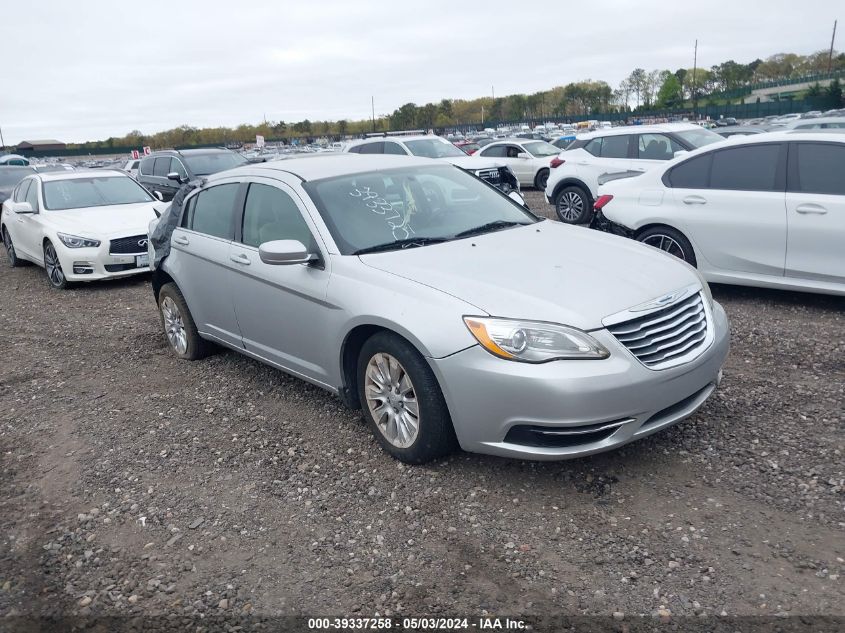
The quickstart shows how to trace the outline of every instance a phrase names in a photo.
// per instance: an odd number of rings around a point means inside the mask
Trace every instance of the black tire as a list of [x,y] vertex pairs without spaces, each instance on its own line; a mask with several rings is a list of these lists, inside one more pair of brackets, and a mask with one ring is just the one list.
[[54,245],[48,240],[43,244],[44,267],[48,281],[53,288],[63,290],[71,287],[72,283],[67,280],[61,267],[61,263],[58,258]]
[[540,190],[545,191],[550,172],[550,169],[544,168],[537,173],[535,177],[534,184],[535,188]]
[[14,268],[22,266],[24,262],[18,257],[11,238],[5,226],[2,229],[2,238],[9,262],[10,267]]
[[689,241],[680,231],[668,226],[655,226],[644,231],[637,236],[637,241],[644,243],[664,251],[681,259],[694,267],[698,266],[697,265],[694,249]]
[[[374,335],[364,343],[359,356],[357,368],[357,379],[358,391],[364,417],[374,435],[384,450],[399,461],[414,464],[426,463],[449,454],[457,448],[457,441],[448,408],[436,378],[423,356],[406,340],[391,332],[381,332]],[[378,419],[384,421],[385,430],[383,431],[370,409],[367,397],[367,370],[372,360],[391,356],[399,365],[396,382],[399,387],[394,396],[400,401],[392,406],[384,398],[383,405],[386,413]],[[412,411],[406,401],[413,403],[417,409],[416,436],[405,446],[399,446],[388,437],[390,430],[390,414],[387,409],[406,415]],[[405,376],[409,381],[407,390],[400,394]],[[398,429],[400,424],[394,423],[393,428]],[[397,437],[398,441],[412,439]],[[410,393],[412,398],[402,397]],[[380,399],[376,395],[373,400]]]
[[561,222],[569,224],[579,224],[588,222],[592,216],[593,206],[593,202],[589,194],[579,186],[571,185],[560,190],[554,200],[555,210]]
[[[159,314],[163,331],[169,348],[174,355],[181,359],[188,360],[199,360],[209,355],[214,350],[214,345],[200,336],[187,304],[182,294],[176,284],[171,282],[163,285],[159,292],[158,298]],[[181,323],[184,336],[184,349],[168,332],[168,322],[173,328],[177,327],[176,322],[168,319],[173,317],[172,308],[178,311],[177,316]],[[171,311],[170,317],[164,316],[167,311]]]

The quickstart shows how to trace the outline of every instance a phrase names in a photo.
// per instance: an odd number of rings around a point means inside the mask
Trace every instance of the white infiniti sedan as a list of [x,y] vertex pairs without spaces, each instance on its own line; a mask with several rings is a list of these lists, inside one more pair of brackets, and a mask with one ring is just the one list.
[[73,282],[98,280],[149,271],[147,248],[147,225],[156,215],[156,200],[140,185],[123,172],[99,171],[40,173],[23,179],[8,200],[3,202],[0,229],[10,265],[15,268],[27,260],[45,268],[49,282],[55,288],[65,288]]

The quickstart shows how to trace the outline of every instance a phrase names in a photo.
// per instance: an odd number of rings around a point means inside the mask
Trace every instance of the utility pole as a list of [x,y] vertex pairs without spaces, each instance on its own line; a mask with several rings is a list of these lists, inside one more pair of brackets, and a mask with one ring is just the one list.
[[696,82],[697,60],[697,46],[698,42],[696,38],[695,42],[694,55],[694,62],[692,82],[692,90],[693,112],[693,119],[696,120],[697,118],[697,93]]
[[494,86],[491,86],[491,94],[494,101],[495,99],[495,93]]
[[5,147],[5,143],[3,139],[2,132],[2,128],[0,128],[0,149],[4,149]]
[[374,134],[376,131],[375,121],[374,108],[374,96],[371,96],[372,119],[372,130]]
[[830,73],[832,69],[832,59],[834,48],[834,44],[836,32],[837,24],[838,20],[835,20],[834,23],[833,31],[830,48],[827,72]]
[[482,103],[481,105],[481,122],[482,126],[484,122],[484,107]]

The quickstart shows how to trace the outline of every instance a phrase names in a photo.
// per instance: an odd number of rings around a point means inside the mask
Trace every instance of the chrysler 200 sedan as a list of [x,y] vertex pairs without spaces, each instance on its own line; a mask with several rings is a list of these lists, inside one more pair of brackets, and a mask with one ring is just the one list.
[[449,164],[413,157],[336,155],[252,165],[216,174],[171,206],[151,233],[156,245],[153,285],[168,344],[177,357],[196,360],[209,352],[212,342],[228,347],[334,392],[362,413],[383,448],[399,460],[418,464],[442,456],[458,446],[468,451],[531,459],[563,459],[615,448],[674,424],[697,410],[718,385],[729,345],[727,316],[695,269],[659,250],[614,236],[542,220],[483,181]]

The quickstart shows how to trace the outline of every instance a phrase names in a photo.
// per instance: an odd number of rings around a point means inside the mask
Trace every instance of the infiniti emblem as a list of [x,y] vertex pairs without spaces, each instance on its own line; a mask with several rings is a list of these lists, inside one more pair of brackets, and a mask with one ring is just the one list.
[[137,243],[139,247],[146,247],[148,243],[148,239],[144,238],[145,239],[139,239]]

